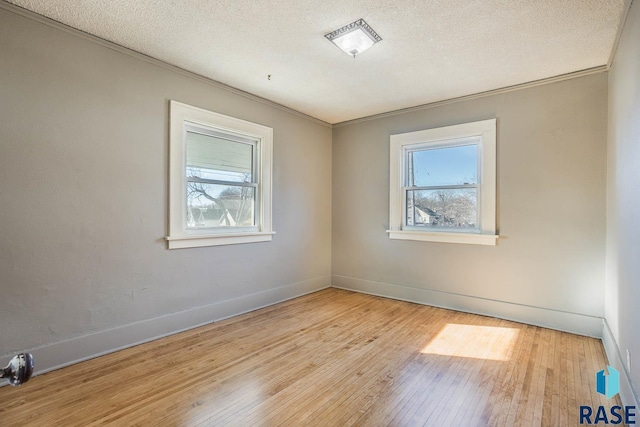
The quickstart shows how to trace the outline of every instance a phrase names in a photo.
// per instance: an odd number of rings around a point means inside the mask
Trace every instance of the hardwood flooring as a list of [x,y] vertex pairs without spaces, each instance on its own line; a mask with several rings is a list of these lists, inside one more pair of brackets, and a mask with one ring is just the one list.
[[307,425],[330,426],[571,426],[578,424],[579,405],[620,405],[618,398],[608,400],[595,392],[595,373],[607,365],[602,345],[598,340],[493,318],[457,312],[334,289],[329,289],[35,377],[21,387],[0,387],[0,424],[8,426],[93,426],[107,424],[129,426],[238,426]]

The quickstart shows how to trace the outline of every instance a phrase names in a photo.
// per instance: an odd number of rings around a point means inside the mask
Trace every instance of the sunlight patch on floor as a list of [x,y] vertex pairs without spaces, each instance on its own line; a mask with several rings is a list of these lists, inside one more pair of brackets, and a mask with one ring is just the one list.
[[431,342],[422,349],[420,353],[427,354],[472,358],[502,361],[507,361],[511,359],[514,348],[520,329],[512,328],[448,323]]

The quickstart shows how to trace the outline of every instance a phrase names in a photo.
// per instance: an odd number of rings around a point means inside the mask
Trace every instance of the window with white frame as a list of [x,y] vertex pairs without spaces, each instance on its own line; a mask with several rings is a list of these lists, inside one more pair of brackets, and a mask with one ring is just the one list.
[[264,126],[183,104],[172,100],[170,106],[170,157],[169,234],[166,238],[170,249],[268,241],[272,239],[271,210],[272,129]]
[[492,119],[483,121],[392,135],[390,139],[390,223],[389,238],[396,239],[475,244],[495,245],[497,237],[495,230],[496,182],[496,120]]

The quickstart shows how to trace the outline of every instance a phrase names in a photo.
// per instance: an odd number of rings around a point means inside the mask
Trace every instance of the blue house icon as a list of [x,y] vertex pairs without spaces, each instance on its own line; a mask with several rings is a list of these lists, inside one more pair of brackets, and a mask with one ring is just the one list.
[[608,365],[607,368],[609,375],[605,375],[605,370],[602,370],[596,373],[596,391],[601,394],[606,396],[609,399],[618,394],[619,390],[619,371]]

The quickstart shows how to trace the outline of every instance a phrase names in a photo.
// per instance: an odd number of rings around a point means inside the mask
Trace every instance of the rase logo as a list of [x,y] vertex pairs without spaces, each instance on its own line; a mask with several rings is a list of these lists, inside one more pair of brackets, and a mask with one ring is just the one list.
[[[595,412],[593,407],[592,406],[580,406],[580,425],[588,424],[588,425],[601,423],[606,425],[611,424],[617,425],[622,423],[631,425],[635,424],[636,406],[628,406],[622,407],[617,405],[607,408],[601,405],[596,408]],[[596,373],[596,391],[610,399],[619,393],[619,384],[620,376],[618,371],[611,366],[607,366],[608,374],[607,376],[604,369]]]

